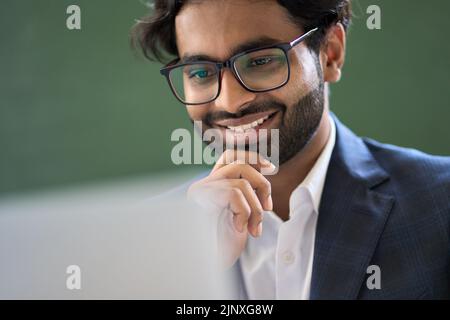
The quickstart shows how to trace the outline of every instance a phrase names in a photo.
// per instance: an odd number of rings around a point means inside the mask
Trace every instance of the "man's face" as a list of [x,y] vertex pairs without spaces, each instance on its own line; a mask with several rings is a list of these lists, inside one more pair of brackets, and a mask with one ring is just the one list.
[[[248,124],[270,115],[271,116],[255,129],[279,129],[279,146],[280,164],[284,163],[304,148],[318,128],[324,109],[324,89],[322,71],[317,55],[308,49],[304,42],[289,51],[291,74],[289,82],[281,88],[263,93],[252,93],[241,86],[230,70],[225,69],[222,78],[222,87],[219,97],[211,103],[195,106],[189,106],[187,110],[192,121],[202,121],[203,131],[212,128],[230,132],[227,128]],[[200,55],[205,56],[214,61],[225,61],[235,54],[235,49],[263,38],[273,40],[273,44],[293,41],[305,32],[289,20],[288,13],[274,0],[256,1],[218,0],[216,1],[194,1],[184,6],[176,19],[176,33],[178,50],[181,58]]]

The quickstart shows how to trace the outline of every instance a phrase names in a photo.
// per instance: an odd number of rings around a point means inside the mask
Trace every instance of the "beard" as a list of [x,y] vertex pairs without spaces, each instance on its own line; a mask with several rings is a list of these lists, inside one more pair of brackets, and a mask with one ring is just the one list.
[[279,129],[279,156],[280,165],[288,161],[305,148],[312,139],[317,131],[321,121],[324,109],[324,85],[322,81],[318,88],[316,88],[298,101],[289,109],[285,109]]
[[[274,99],[269,99],[256,103],[249,104],[246,108],[235,113],[231,113],[224,111],[219,111],[208,113],[202,118],[202,131],[213,128],[213,122],[225,119],[237,119],[247,115],[269,111],[276,111],[281,114],[281,120],[277,129],[279,130],[279,145],[273,145],[270,140],[270,129],[266,142],[268,151],[271,155],[274,147],[278,149],[279,160],[278,164],[281,165],[287,162],[304,149],[312,139],[317,131],[321,122],[325,106],[324,97],[324,81],[321,72],[320,66],[317,62],[316,67],[319,82],[318,86],[297,101],[289,108],[283,103]],[[223,150],[230,147],[224,142]],[[243,149],[251,149],[247,143]],[[260,150],[259,144],[254,150]],[[259,141],[258,144],[263,142]]]

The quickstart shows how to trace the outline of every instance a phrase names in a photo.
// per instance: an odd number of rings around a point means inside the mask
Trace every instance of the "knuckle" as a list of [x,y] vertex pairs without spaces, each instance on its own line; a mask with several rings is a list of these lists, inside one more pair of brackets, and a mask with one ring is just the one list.
[[239,200],[241,197],[241,192],[239,188],[236,188],[234,187],[230,189],[230,198],[234,201]]
[[251,214],[251,210],[249,206],[247,205],[243,205],[242,208],[242,213],[248,218]]
[[238,188],[232,188],[230,191],[230,204],[232,204],[235,210],[232,210],[237,214],[243,214],[248,217],[251,213],[251,209],[247,203],[247,202],[243,200],[243,195],[240,189]]
[[264,212],[261,206],[259,205],[257,206],[253,209],[253,213],[254,213],[256,219],[262,219],[263,212]]
[[240,186],[244,189],[251,189],[252,187],[249,181],[245,179],[239,179],[239,182],[238,182]]
[[261,184],[261,187],[266,190],[267,190],[268,193],[272,192],[271,191],[271,186],[270,182],[266,179],[264,179]]

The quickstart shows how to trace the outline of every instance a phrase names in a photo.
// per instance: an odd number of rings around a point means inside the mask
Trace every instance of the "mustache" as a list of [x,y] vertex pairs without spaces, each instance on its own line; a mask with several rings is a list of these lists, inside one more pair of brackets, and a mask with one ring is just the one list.
[[268,101],[265,101],[257,103],[252,103],[247,108],[241,109],[235,113],[231,113],[226,111],[222,111],[210,112],[205,115],[202,120],[203,123],[211,127],[214,122],[223,120],[232,119],[236,119],[252,114],[265,112],[270,111],[282,111],[284,112],[287,108],[285,104],[272,100]]

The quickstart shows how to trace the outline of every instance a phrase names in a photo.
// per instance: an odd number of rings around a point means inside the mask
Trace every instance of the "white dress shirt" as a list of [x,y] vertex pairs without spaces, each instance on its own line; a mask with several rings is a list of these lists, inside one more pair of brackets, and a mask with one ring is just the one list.
[[284,222],[273,212],[265,212],[262,237],[258,238],[249,237],[246,248],[242,254],[239,261],[242,271],[245,288],[249,299],[300,299],[305,300],[309,299],[314,251],[315,234],[319,207],[327,170],[335,143],[335,125],[333,119],[329,117],[331,128],[329,137],[325,147],[313,167],[304,180],[292,193],[289,200],[289,219]]

